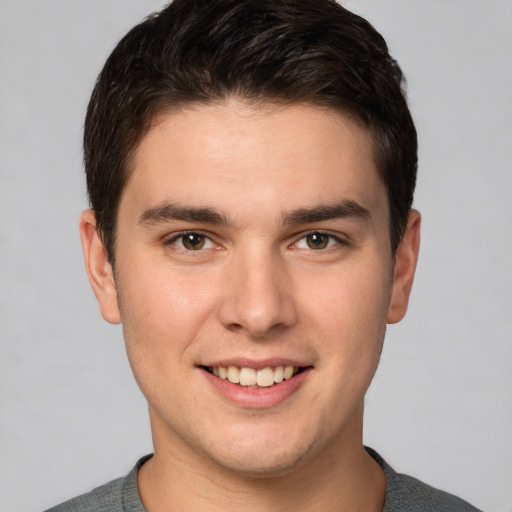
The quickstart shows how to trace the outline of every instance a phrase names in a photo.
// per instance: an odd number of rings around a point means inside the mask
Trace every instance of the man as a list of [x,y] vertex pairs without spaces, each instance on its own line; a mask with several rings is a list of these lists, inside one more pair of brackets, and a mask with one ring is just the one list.
[[127,33],[110,56],[93,91],[85,125],[84,154],[91,207],[79,221],[87,271],[105,320],[122,324],[129,358],[136,379],[149,404],[154,454],[141,460],[127,476],[53,509],[57,511],[93,510],[124,511],[306,510],[315,511],[477,510],[461,500],[393,471],[378,454],[362,445],[363,400],[379,361],[387,323],[400,322],[406,311],[419,249],[420,215],[411,209],[417,166],[416,133],[402,89],[402,74],[380,35],[368,23],[330,0],[177,0]]

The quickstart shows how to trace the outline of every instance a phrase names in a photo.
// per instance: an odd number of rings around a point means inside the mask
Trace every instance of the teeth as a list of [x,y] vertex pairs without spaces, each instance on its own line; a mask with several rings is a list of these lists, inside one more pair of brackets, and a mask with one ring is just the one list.
[[268,387],[273,385],[274,383],[274,371],[269,367],[261,369],[257,371],[257,385],[263,387]]
[[291,378],[293,376],[294,372],[294,368],[291,366],[286,366],[284,370],[284,379],[287,380]]
[[292,366],[287,366],[267,367],[257,370],[247,367],[239,368],[235,366],[224,367],[220,366],[211,368],[212,373],[222,379],[227,380],[232,383],[248,387],[269,387],[284,380],[289,379],[298,372],[299,368]]
[[231,366],[229,366],[227,372],[227,379],[232,383],[239,383],[240,381],[240,372],[237,367]]
[[257,382],[257,375],[255,370],[251,368],[245,368],[245,367],[240,370],[239,377],[239,381],[241,386],[252,386],[256,384]]

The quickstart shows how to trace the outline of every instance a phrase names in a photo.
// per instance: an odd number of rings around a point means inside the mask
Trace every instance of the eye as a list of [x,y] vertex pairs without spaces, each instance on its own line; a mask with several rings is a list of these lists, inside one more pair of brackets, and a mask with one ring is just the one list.
[[191,232],[182,233],[174,237],[167,242],[167,244],[171,244],[176,246],[181,249],[184,249],[188,251],[200,251],[198,250],[213,248],[214,244],[211,239],[201,233]]
[[295,248],[302,249],[323,250],[331,247],[344,241],[334,236],[327,233],[321,232],[311,232],[305,236],[300,239],[294,244]]

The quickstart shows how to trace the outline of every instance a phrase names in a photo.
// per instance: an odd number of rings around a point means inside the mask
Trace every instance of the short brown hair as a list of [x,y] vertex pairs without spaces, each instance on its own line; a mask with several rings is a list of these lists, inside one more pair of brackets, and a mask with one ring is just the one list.
[[387,189],[390,211],[390,229],[391,249],[395,250],[401,240],[412,204],[417,168],[417,142],[416,131],[405,99],[403,75],[395,60],[389,55],[385,40],[367,21],[330,0],[176,0],[162,10],[152,15],[136,26],[120,41],[108,59],[96,83],[87,112],[84,136],[84,158],[90,203],[96,215],[98,230],[113,264],[117,213],[122,192],[130,175],[130,163],[133,155],[157,114],[190,103],[209,103],[236,96],[255,101],[295,103],[304,102],[340,110],[359,119],[370,131],[374,140],[377,167]]

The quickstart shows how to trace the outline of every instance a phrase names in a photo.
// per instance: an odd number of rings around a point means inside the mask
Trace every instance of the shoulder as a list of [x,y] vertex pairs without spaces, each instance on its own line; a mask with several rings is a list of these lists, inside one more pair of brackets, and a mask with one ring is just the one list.
[[123,484],[126,478],[120,478],[95,489],[87,493],[74,498],[48,510],[48,512],[123,512],[122,497]]
[[137,483],[137,473],[142,464],[152,456],[142,457],[126,477],[116,479],[87,493],[74,498],[48,510],[45,512],[145,512],[138,490]]
[[398,512],[402,511],[413,512],[479,512],[479,510],[463,500],[453,495],[430,486],[410,476],[395,472],[374,450],[366,449],[381,466],[385,472],[387,483],[385,506],[383,512]]
[[410,476],[396,473],[394,477],[388,485],[388,494],[386,498],[386,506],[383,512],[393,512],[401,510],[406,510],[412,512],[440,512],[444,511],[449,512],[479,512],[477,509],[465,501],[453,495],[430,486]]

